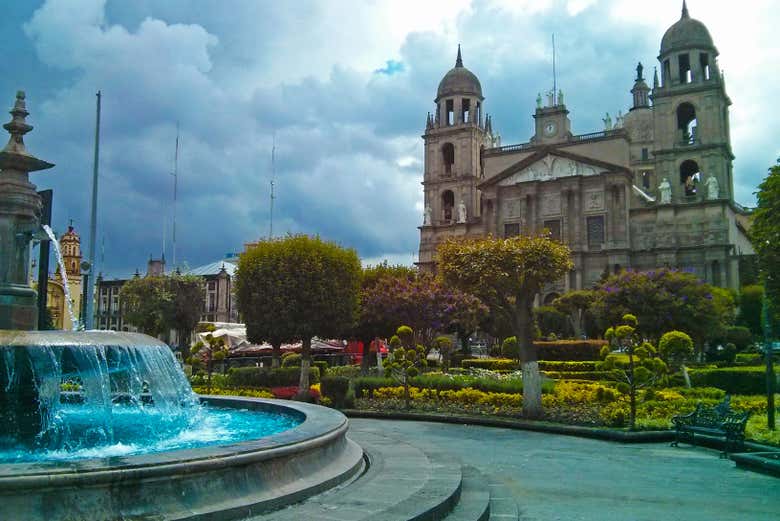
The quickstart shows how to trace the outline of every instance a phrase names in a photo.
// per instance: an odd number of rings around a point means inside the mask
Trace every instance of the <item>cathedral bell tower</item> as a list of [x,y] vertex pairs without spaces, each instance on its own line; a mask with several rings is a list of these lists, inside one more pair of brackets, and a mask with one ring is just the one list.
[[733,200],[732,155],[729,133],[729,119],[728,108],[731,103],[725,89],[724,79],[717,63],[718,52],[704,23],[690,17],[686,3],[683,3],[681,18],[667,30],[662,39],[659,56],[661,79],[655,76],[652,93],[654,121],[656,172],[659,182],[666,178],[671,185],[671,202],[677,204],[721,199]]
[[481,150],[493,146],[492,124],[489,116],[483,114],[484,99],[479,79],[463,65],[461,50],[459,45],[455,66],[447,72],[439,84],[435,104],[435,112],[428,114],[424,136],[425,150],[423,186],[424,190],[424,212],[421,236],[419,264],[426,269],[432,269],[436,245],[433,238],[443,227],[451,231],[446,235],[467,235],[471,223],[477,222],[481,214],[480,195],[476,186],[482,177]]

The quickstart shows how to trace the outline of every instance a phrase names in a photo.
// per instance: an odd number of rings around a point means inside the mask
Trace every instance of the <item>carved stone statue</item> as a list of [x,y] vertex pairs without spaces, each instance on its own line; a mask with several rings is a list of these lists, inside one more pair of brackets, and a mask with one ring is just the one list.
[[643,66],[641,62],[639,62],[636,69],[637,75],[636,81],[637,79],[637,81],[642,80],[643,80]]
[[426,206],[424,210],[424,219],[423,226],[430,226],[432,223],[432,210],[430,206]]
[[710,175],[704,183],[707,189],[707,200],[713,200],[719,198],[719,184],[716,177],[714,175]]
[[543,100],[542,99],[541,93],[538,93],[536,100],[536,105],[538,109],[541,109]]
[[457,212],[457,223],[466,223],[467,217],[467,213],[466,206],[463,200],[461,199],[458,205]]
[[559,89],[558,94],[558,101],[557,99],[558,105],[564,105],[564,95],[562,89]]
[[668,178],[664,177],[661,183],[658,188],[660,193],[660,204],[671,204],[671,192],[672,188]]
[[608,112],[607,111],[605,118],[602,119],[602,120],[604,124],[604,130],[611,130],[612,128],[612,120]]
[[552,107],[555,105],[554,96],[555,98],[555,93],[552,89],[547,93],[548,103],[547,107]]
[[623,123],[624,117],[621,110],[619,110],[617,115],[616,118],[614,127],[615,129],[623,127]]

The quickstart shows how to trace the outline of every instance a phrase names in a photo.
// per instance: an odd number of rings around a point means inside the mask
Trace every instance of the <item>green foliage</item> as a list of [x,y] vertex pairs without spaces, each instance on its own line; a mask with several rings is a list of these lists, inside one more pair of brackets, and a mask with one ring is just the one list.
[[545,370],[545,375],[549,378],[557,380],[577,380],[600,381],[609,380],[612,375],[612,371],[557,371],[551,370],[549,371]]
[[[543,235],[537,236],[526,236],[522,235],[509,238],[450,239],[439,245],[437,258],[439,272],[444,282],[478,297],[499,320],[513,325],[512,331],[518,340],[522,361],[534,361],[538,358],[533,342],[534,324],[532,310],[534,298],[545,283],[556,281],[573,267],[568,247]],[[542,413],[540,377],[526,379],[522,413],[528,417],[538,417]],[[528,365],[531,370],[536,366]]]
[[573,372],[596,371],[598,363],[594,361],[539,361],[539,369],[545,371],[566,371]]
[[753,336],[751,331],[748,327],[736,326],[734,327],[730,327],[725,330],[723,339],[727,343],[733,343],[738,351],[743,351],[751,345],[753,340]]
[[579,361],[589,361],[598,360],[602,347],[607,344],[604,340],[561,340],[553,342],[538,341],[534,342],[540,360]]
[[[266,341],[272,344],[300,339],[302,343],[302,367],[308,367],[310,359],[311,340],[315,335],[324,338],[337,338],[348,334],[353,330],[359,312],[359,294],[362,272],[360,261],[355,251],[321,239],[304,235],[295,235],[284,238],[261,241],[252,246],[240,257],[235,283],[238,306],[246,324],[248,339],[256,343]],[[302,396],[308,396],[308,372],[301,371],[300,387]]]
[[411,327],[404,325],[397,327],[396,336],[400,339],[403,346],[408,347],[412,345],[414,341],[414,333]]
[[501,346],[501,355],[506,358],[510,358],[518,361],[520,354],[519,345],[515,336],[511,336],[504,339]]
[[519,364],[516,360],[504,358],[479,358],[475,359],[465,359],[461,361],[461,367],[465,369],[473,368],[490,370],[493,371],[502,371],[515,370],[519,369]]
[[372,397],[374,390],[384,387],[391,387],[396,385],[396,381],[391,377],[364,376],[354,379],[352,383],[356,397],[360,398],[363,397]]
[[318,360],[320,361],[314,361],[312,365],[319,368],[321,377],[323,377],[327,374],[329,373],[329,366],[328,362],[323,360]]
[[588,313],[596,299],[597,293],[591,290],[576,290],[565,293],[553,301],[553,307],[562,313],[567,315],[571,328],[575,338],[581,338],[585,332]]
[[569,323],[569,317],[552,306],[541,306],[534,309],[534,316],[536,323],[539,328],[542,337],[550,337],[552,336],[562,338],[571,337],[574,333]]
[[749,234],[752,243],[757,254],[760,274],[770,306],[770,313],[771,323],[780,323],[780,162],[770,168],[768,175],[759,186],[757,194],[757,207],[752,214],[752,223]]
[[641,273],[640,272],[624,271],[605,280],[598,290],[598,298],[591,309],[605,328],[621,323],[623,315],[632,314],[638,321],[638,334],[652,341],[657,341],[661,332],[673,330],[686,331],[700,347],[704,341],[718,335],[722,328],[733,320],[733,297],[702,282],[693,274],[666,269]]
[[686,361],[692,358],[694,353],[693,342],[689,335],[680,331],[669,331],[661,337],[658,348],[661,358],[675,367],[678,367]]
[[764,293],[764,288],[760,285],[750,285],[741,287],[739,299],[739,309],[736,320],[737,325],[747,327],[754,336],[761,337],[763,333],[761,325],[762,305],[762,301]]
[[282,360],[281,367],[300,367],[302,358],[301,354],[295,353],[289,352],[291,353],[286,353],[282,356]]
[[[412,347],[400,347],[392,351],[388,357],[384,365],[385,369],[404,387],[404,398],[407,409],[410,405],[409,384],[409,379],[419,374],[420,370],[427,365],[426,355],[424,347],[419,345]],[[399,337],[403,339],[413,335],[413,331],[402,331],[403,326],[398,328]]]
[[393,350],[401,346],[402,344],[400,337],[398,335],[394,335],[390,338],[389,343],[390,349]]
[[[281,387],[293,386],[299,384],[301,368],[299,367],[270,368],[260,367],[243,367],[241,368],[232,368],[228,371],[226,384],[230,387],[260,388]],[[312,384],[316,383],[320,381],[320,375],[319,368],[312,366],[309,370],[309,378]]]
[[353,379],[358,377],[361,373],[361,367],[358,365],[346,365],[344,366],[335,366],[329,367],[327,372],[328,376],[338,376],[345,377],[349,379]]
[[446,373],[449,370],[450,362],[453,351],[454,346],[452,341],[450,337],[444,336],[440,336],[435,338],[433,344],[441,356],[443,363],[443,368]]
[[322,395],[330,399],[335,407],[342,408],[346,406],[350,386],[348,378],[335,376],[322,377],[320,390]]
[[599,359],[604,360],[610,355],[611,351],[610,347],[607,345],[603,345],[599,352]]
[[171,329],[178,331],[180,340],[186,341],[199,321],[203,303],[203,283],[201,277],[175,273],[169,276],[153,276],[134,278],[123,285],[120,291],[120,297],[126,322],[132,324],[148,335],[157,336]]
[[714,387],[721,389],[730,394],[758,394],[765,393],[766,389],[766,372],[764,367],[730,367],[728,368],[702,369],[689,369],[689,374],[691,381],[694,386]]

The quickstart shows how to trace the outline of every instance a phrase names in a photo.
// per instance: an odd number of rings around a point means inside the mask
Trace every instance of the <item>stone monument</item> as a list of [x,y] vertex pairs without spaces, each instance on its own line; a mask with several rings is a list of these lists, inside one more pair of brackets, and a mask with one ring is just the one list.
[[719,184],[716,177],[712,175],[710,175],[705,182],[705,186],[707,189],[707,199],[710,200],[718,199],[719,195]]
[[457,210],[457,223],[466,223],[467,219],[467,212],[465,204],[463,200],[460,200]]
[[671,190],[672,188],[668,178],[664,177],[662,181],[658,188],[660,193],[660,204],[671,204]]
[[430,226],[432,223],[432,210],[430,206],[426,206],[424,210],[424,219],[423,226]]
[[13,109],[9,111],[13,119],[3,126],[11,136],[7,144],[0,152],[0,329],[32,330],[37,327],[36,293],[29,285],[29,245],[34,235],[39,232],[42,203],[35,186],[29,182],[29,172],[51,168],[55,165],[36,158],[26,150],[22,137],[34,128],[25,121],[27,114],[24,92],[18,91]]

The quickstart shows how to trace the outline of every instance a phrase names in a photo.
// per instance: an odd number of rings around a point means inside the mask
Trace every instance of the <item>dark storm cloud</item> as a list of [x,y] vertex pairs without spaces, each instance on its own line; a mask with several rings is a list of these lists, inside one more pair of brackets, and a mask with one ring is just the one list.
[[[209,262],[268,233],[271,142],[276,141],[276,182],[275,233],[316,233],[356,249],[362,256],[406,258],[416,249],[421,218],[422,132],[442,75],[454,65],[457,42],[462,43],[464,64],[480,77],[488,111],[506,143],[529,140],[536,94],[551,89],[550,34],[556,33],[559,79],[577,134],[599,130],[604,112],[627,111],[636,61],[642,60],[650,77],[662,34],[644,25],[610,19],[611,2],[598,3],[572,16],[564,9],[542,9],[528,13],[504,10],[490,2],[478,1],[458,17],[455,32],[410,32],[394,51],[371,58],[372,44],[382,26],[370,4],[318,2],[214,2],[170,1],[103,2],[99,0],[57,1],[32,8],[14,7],[1,26],[16,35],[7,54],[13,73],[0,76],[0,104],[10,107],[16,88],[26,87],[34,132],[26,139],[31,152],[58,165],[53,171],[33,175],[33,183],[55,189],[54,226],[62,231],[69,217],[86,236],[91,180],[95,90],[104,91],[101,151],[100,239],[105,238],[105,271],[116,275],[142,268],[149,254],[159,255],[165,233],[170,260],[174,139],[178,120],[181,130],[180,181],[177,211],[178,259],[193,266]],[[763,173],[765,158],[738,149],[738,197],[745,199],[759,180],[755,173],[740,185],[740,168]]]

